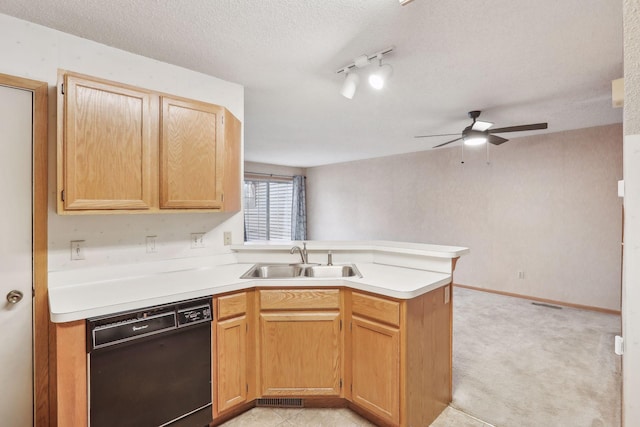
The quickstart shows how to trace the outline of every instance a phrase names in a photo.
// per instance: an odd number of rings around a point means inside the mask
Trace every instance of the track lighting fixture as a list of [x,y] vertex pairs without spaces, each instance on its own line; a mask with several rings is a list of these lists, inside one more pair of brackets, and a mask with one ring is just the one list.
[[355,58],[353,63],[347,65],[336,71],[336,73],[345,73],[345,78],[340,93],[348,99],[352,99],[354,95],[359,82],[360,78],[356,73],[356,69],[364,68],[370,65],[372,60],[377,60],[378,65],[368,78],[370,85],[375,89],[379,90],[383,88],[387,79],[392,75],[392,67],[388,64],[382,64],[382,60],[383,56],[393,51],[394,47],[390,47],[370,55],[365,54]]

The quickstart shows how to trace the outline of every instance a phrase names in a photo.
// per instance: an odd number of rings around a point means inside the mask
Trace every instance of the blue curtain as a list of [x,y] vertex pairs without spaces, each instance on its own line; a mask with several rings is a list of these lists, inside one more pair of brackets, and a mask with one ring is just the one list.
[[291,232],[292,240],[306,240],[307,236],[306,227],[306,201],[305,178],[304,176],[293,176],[293,197],[291,223]]

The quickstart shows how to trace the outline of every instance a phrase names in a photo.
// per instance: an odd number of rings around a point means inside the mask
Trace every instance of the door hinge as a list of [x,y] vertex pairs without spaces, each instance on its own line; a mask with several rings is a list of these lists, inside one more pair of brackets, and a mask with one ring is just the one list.
[[65,201],[65,197],[64,190],[62,190],[61,193],[61,201],[63,202]]
[[61,94],[63,95],[65,94],[64,87],[64,83],[61,83],[60,88],[61,86]]

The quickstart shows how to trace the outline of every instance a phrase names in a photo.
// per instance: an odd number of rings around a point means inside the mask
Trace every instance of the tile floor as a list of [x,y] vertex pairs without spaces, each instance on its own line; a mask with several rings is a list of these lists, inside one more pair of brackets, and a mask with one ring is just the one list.
[[[221,425],[220,427],[375,427],[375,425],[346,408],[330,409],[323,409],[309,408],[305,409],[265,408],[261,407],[253,409]],[[430,427],[494,427],[449,406]]]

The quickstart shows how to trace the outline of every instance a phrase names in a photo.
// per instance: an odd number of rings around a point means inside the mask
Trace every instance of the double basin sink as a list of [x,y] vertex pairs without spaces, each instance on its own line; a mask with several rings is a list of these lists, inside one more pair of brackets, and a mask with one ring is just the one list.
[[243,279],[266,279],[289,278],[333,278],[356,277],[362,277],[356,266],[352,264],[348,265],[330,265],[308,264],[257,264],[240,277]]

